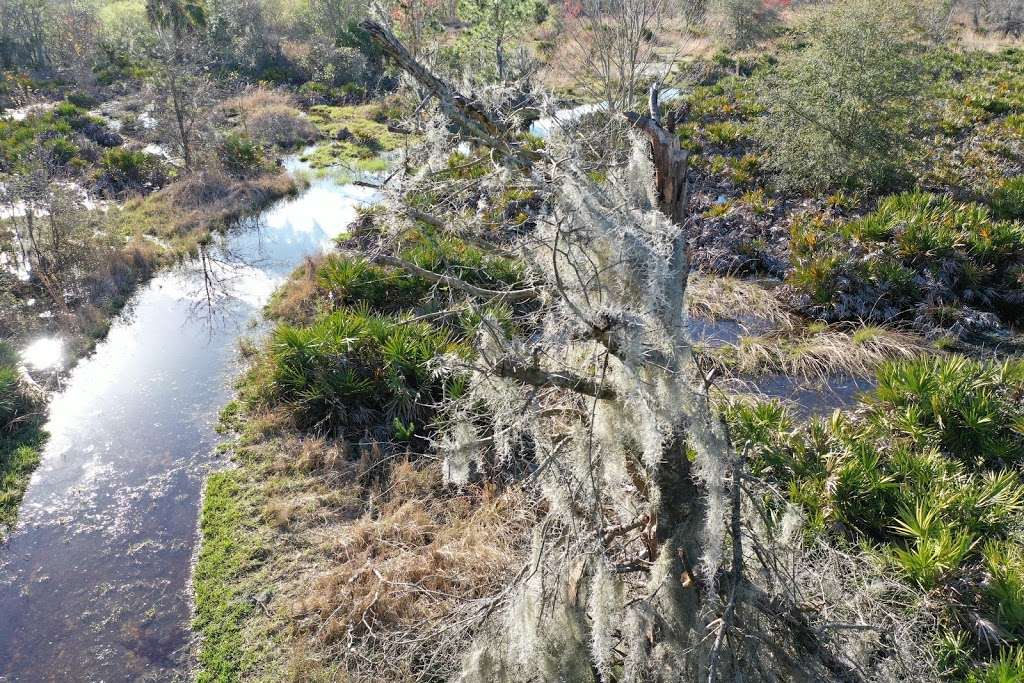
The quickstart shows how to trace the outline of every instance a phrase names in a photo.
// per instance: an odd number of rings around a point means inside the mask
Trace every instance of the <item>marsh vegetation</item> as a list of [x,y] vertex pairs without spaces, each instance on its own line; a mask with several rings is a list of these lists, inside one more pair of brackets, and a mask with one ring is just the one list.
[[[0,509],[0,523],[11,522],[42,442],[43,401],[13,349],[44,332],[69,338],[73,356],[85,352],[142,283],[160,268],[207,249],[219,233],[279,198],[333,185],[369,198],[354,217],[322,209],[310,221],[341,233],[325,253],[310,253],[265,305],[266,330],[239,344],[245,370],[221,416],[225,453],[236,466],[210,475],[202,505],[194,589],[198,680],[830,680],[1011,681],[1024,677],[1024,481],[1024,378],[1019,331],[1024,299],[1024,11],[1016,1],[538,0],[224,2],[128,1],[75,8],[34,0],[0,23],[1,103],[12,113],[0,121],[0,251]],[[41,21],[90,26],[71,52]],[[863,389],[832,400],[830,390],[850,382]]]

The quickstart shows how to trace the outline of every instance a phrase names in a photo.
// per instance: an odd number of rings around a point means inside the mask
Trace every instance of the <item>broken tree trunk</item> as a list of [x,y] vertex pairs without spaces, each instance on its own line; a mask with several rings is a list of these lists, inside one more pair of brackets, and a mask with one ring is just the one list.
[[[467,398],[472,405],[486,405],[494,434],[519,435],[537,457],[536,480],[550,512],[536,531],[533,558],[503,594],[504,608],[487,610],[488,625],[467,650],[460,680],[468,682],[547,680],[716,681],[726,676],[756,680],[759,670],[778,670],[763,680],[794,680],[792,671],[825,673],[805,680],[859,681],[857,672],[819,636],[794,601],[747,590],[739,542],[735,539],[730,601],[725,609],[718,573],[725,526],[739,539],[740,491],[733,490],[733,521],[723,515],[727,481],[739,486],[727,433],[711,406],[705,381],[697,381],[685,327],[684,297],[689,268],[684,227],[688,218],[687,152],[660,119],[656,88],[652,88],[649,115],[625,113],[625,120],[648,137],[652,156],[642,169],[644,192],[628,168],[609,175],[609,186],[597,186],[581,174],[567,172],[544,153],[524,148],[491,113],[419,64],[389,30],[370,20],[361,24],[376,44],[434,97],[449,120],[507,164],[549,185],[551,220],[539,222],[529,251],[537,281],[531,289],[503,292],[466,285],[455,275],[431,272],[389,255],[374,259],[479,299],[529,300],[538,297],[552,313],[525,337],[507,339],[495,330],[478,345],[480,368]],[[762,641],[774,650],[767,655],[736,656],[761,617],[775,625]],[[472,414],[463,417],[463,436],[453,435],[452,457],[465,457],[459,443],[480,444]],[[770,639],[780,633],[802,660],[791,666],[784,649]],[[645,187],[653,173],[658,194],[655,206]],[[552,417],[550,409],[567,405],[573,417]],[[443,228],[443,219],[420,216],[435,226]],[[469,471],[470,462],[467,455],[456,469]],[[721,645],[736,649],[725,657]]]
[[526,172],[540,156],[522,145],[508,141],[507,133],[477,101],[462,94],[432,73],[415,59],[393,33],[378,23],[370,20],[364,20],[360,25],[379,48],[439,101],[442,111],[468,135],[497,152],[508,162]]
[[[495,151],[509,163],[523,171],[529,171],[542,155],[508,139],[508,132],[477,101],[462,94],[420,64],[391,32],[377,22],[366,20],[360,24],[378,47],[439,101],[442,111],[468,135]],[[627,121],[649,137],[656,171],[656,182],[663,214],[681,225],[687,217],[687,183],[688,153],[680,147],[677,137],[659,123],[657,87],[651,87],[651,115],[647,116],[631,112],[623,114]]]

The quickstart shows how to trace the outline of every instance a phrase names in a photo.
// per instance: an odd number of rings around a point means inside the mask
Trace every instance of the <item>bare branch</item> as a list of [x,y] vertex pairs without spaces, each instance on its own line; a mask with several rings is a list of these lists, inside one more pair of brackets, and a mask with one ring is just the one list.
[[482,288],[472,285],[457,277],[438,273],[422,268],[411,262],[392,256],[384,254],[378,254],[370,257],[371,261],[380,264],[399,268],[433,283],[441,284],[455,290],[462,291],[475,297],[486,299],[501,299],[511,302],[520,302],[534,300],[539,298],[539,291],[534,288],[515,290],[494,290]]
[[490,368],[493,373],[503,378],[512,379],[524,384],[541,388],[550,387],[566,389],[595,398],[605,400],[614,400],[617,395],[613,389],[598,382],[562,371],[550,372],[535,366],[527,365],[514,358],[506,357]]

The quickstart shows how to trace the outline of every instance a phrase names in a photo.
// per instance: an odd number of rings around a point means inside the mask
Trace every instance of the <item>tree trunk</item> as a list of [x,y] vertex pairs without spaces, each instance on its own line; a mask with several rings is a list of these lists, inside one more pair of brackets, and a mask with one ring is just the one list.
[[191,173],[192,167],[192,158],[190,141],[186,128],[185,117],[178,80],[172,68],[169,72],[169,82],[175,118],[181,143],[184,162],[187,171]]

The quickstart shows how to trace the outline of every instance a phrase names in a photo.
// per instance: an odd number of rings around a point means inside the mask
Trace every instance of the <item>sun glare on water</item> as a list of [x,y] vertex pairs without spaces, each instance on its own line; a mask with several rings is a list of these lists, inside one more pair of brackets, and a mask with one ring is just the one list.
[[44,337],[34,342],[22,350],[21,355],[24,362],[31,368],[39,370],[55,368],[62,363],[64,355],[62,339],[54,337]]

